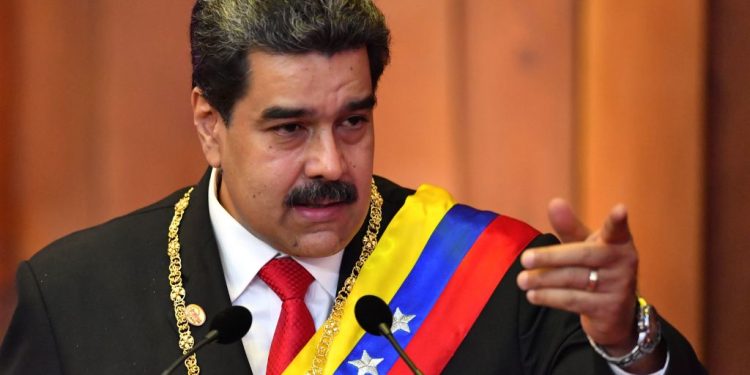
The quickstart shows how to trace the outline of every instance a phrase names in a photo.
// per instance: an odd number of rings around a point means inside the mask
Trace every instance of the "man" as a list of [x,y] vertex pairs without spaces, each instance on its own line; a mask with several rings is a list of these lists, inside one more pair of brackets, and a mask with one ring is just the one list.
[[339,372],[365,374],[405,371],[403,365],[380,341],[357,328],[351,313],[358,297],[373,293],[388,301],[395,311],[392,329],[425,373],[653,373],[691,373],[703,371],[688,343],[664,321],[660,330],[651,307],[636,298],[637,257],[623,207],[615,207],[600,230],[589,233],[563,201],[550,204],[550,220],[565,244],[520,252],[525,248],[553,244],[553,239],[515,220],[455,204],[443,190],[428,186],[413,192],[372,174],[374,132],[373,111],[377,82],[389,58],[389,34],[382,15],[370,1],[321,0],[275,1],[206,0],[195,3],[191,25],[194,122],[210,169],[194,188],[182,189],[154,205],[59,240],[18,268],[19,304],[0,352],[0,372],[13,374],[156,373],[209,331],[203,315],[211,316],[231,305],[246,305],[254,316],[251,331],[239,343],[208,347],[186,362],[188,373],[262,373]]

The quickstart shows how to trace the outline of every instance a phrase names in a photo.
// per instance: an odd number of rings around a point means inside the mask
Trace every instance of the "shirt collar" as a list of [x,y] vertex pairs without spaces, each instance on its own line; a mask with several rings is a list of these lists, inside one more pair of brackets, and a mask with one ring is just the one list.
[[[209,214],[219,250],[221,261],[230,298],[233,303],[241,295],[263,266],[274,257],[287,256],[261,240],[246,229],[233,217],[226,210],[219,201],[217,194],[221,176],[219,170],[214,168],[211,173],[208,192],[208,198]],[[314,258],[298,257],[292,257],[297,261],[307,270],[332,298],[335,297],[343,251],[339,251],[331,256]]]

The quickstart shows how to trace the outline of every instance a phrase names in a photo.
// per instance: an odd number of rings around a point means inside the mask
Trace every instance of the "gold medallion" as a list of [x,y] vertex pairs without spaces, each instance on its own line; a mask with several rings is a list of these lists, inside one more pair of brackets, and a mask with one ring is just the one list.
[[186,307],[185,311],[187,322],[193,326],[201,326],[205,323],[206,319],[206,315],[202,307],[196,304],[191,304]]

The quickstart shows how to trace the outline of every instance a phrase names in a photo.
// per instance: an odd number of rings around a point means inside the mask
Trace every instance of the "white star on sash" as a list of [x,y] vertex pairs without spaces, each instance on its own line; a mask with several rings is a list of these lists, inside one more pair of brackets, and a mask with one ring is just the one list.
[[416,315],[406,315],[401,312],[400,308],[397,307],[393,317],[393,322],[391,328],[391,332],[395,333],[400,330],[410,333],[410,328],[408,324],[411,320],[415,318]]
[[371,358],[365,349],[360,360],[349,361],[348,363],[356,367],[357,367],[358,371],[357,375],[379,375],[377,369],[377,365],[383,361],[383,358]]

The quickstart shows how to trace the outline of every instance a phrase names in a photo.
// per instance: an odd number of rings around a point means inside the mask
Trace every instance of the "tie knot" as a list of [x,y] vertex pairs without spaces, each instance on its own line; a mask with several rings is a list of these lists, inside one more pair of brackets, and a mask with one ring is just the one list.
[[262,267],[259,273],[259,277],[284,301],[291,299],[304,299],[308,287],[314,279],[312,275],[302,266],[290,257],[284,257],[282,258],[275,258]]

